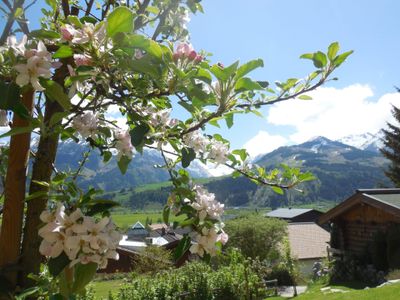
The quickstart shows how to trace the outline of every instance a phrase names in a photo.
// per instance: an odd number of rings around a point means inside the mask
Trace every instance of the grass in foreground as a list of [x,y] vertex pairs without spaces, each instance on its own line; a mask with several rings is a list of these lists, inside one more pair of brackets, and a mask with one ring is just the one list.
[[[313,287],[308,291],[304,294],[299,295],[299,296],[291,299],[302,300],[400,300],[400,283],[390,285],[379,288],[371,288],[366,290],[364,289],[359,290],[350,288],[346,286],[331,286],[332,288],[347,291],[344,293],[337,292],[335,293],[328,293],[324,294],[320,289],[324,286],[317,286]],[[265,300],[276,300],[287,299],[281,297],[270,297]]]
[[108,299],[109,292],[113,293],[111,294],[116,294],[121,287],[127,282],[122,279],[114,279],[116,280],[96,281],[94,282],[90,285],[93,290],[95,294],[95,299]]

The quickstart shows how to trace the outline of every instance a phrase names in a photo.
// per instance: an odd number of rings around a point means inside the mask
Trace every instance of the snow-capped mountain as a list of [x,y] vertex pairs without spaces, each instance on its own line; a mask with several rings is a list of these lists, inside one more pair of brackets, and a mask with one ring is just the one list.
[[383,145],[382,141],[381,140],[383,136],[384,135],[380,132],[376,133],[377,134],[369,133],[370,132],[362,134],[346,136],[337,140],[337,141],[354,147],[359,149],[364,150],[375,152],[379,152],[379,150]]

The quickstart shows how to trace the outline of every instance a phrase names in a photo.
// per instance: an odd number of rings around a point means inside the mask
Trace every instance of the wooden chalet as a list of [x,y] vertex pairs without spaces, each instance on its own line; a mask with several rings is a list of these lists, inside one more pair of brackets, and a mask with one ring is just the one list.
[[400,189],[358,189],[356,193],[332,209],[320,216],[318,223],[323,224],[329,223],[331,230],[331,246],[333,249],[332,253],[349,253],[357,255],[364,255],[376,237],[378,233],[386,233],[389,227],[395,224],[400,224]]

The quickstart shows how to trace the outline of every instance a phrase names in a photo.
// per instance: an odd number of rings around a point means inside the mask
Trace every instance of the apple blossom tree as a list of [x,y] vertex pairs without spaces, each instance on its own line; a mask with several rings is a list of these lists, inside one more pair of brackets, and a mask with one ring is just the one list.
[[[72,295],[82,292],[98,268],[105,268],[109,259],[118,259],[116,248],[121,237],[110,217],[110,209],[118,203],[101,199],[101,191],[80,189],[77,179],[87,159],[87,155],[82,158],[78,170],[71,172],[59,171],[54,163],[59,141],[85,142],[107,162],[115,155],[122,174],[145,149],[156,149],[164,159],[164,167],[170,174],[173,189],[163,211],[163,219],[168,224],[170,214],[185,215],[187,219],[173,226],[189,227],[197,234],[196,243],[192,244],[188,235],[182,239],[175,253],[176,259],[188,250],[207,260],[219,252],[228,239],[221,221],[224,205],[217,201],[214,195],[192,181],[186,168],[196,159],[202,162],[228,166],[235,176],[245,176],[259,184],[267,185],[279,193],[300,183],[314,179],[312,175],[287,166],[269,171],[250,163],[245,149],[231,149],[229,142],[219,134],[209,135],[205,130],[207,125],[218,126],[223,120],[229,128],[233,126],[235,114],[257,114],[260,107],[296,98],[306,100],[311,98],[305,94],[331,79],[332,72],[344,62],[351,52],[339,53],[339,43],[332,43],[326,53],[319,51],[300,56],[313,62],[315,69],[302,79],[292,78],[271,85],[266,81],[255,81],[248,76],[250,72],[264,65],[260,58],[241,64],[237,61],[226,66],[212,63],[205,52],[195,50],[189,43],[189,34],[186,26],[190,15],[203,10],[199,0],[179,0],[95,1],[47,0],[39,30],[30,30],[26,24],[24,0],[3,0],[8,18],[0,42],[0,126],[10,126],[10,130],[0,137],[10,137],[5,184],[4,208],[0,236],[0,274],[2,282],[7,282],[11,293],[16,286],[27,287],[34,285],[32,279],[40,272],[41,262],[46,265],[58,288],[49,292],[66,299]],[[116,107],[127,123],[122,128],[108,113],[109,107]],[[187,118],[172,118],[171,114],[179,105],[187,111]],[[27,161],[30,154],[34,163],[27,177]],[[36,136],[37,145],[31,148],[31,136]],[[23,31],[16,38],[15,31]]]

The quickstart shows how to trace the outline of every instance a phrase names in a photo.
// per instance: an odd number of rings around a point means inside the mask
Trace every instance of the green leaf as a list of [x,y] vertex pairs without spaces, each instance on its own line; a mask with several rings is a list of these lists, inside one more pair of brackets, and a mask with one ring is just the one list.
[[354,52],[352,49],[351,51],[345,52],[339,55],[334,59],[333,63],[335,66],[336,67],[340,66],[347,58],[349,56]]
[[38,191],[31,194],[26,197],[25,196],[25,201],[27,201],[41,197],[45,197],[49,194],[48,193],[47,191]]
[[168,225],[169,224],[170,208],[168,205],[165,205],[163,211],[163,219],[164,223]]
[[283,195],[284,193],[283,189],[279,187],[273,186],[271,187],[274,192],[278,194]]
[[66,117],[71,113],[67,112],[56,112],[58,113],[54,113],[51,118],[49,124],[50,126],[54,126],[57,123],[61,121],[62,121],[62,119]]
[[82,28],[83,25],[77,16],[73,16],[71,15],[67,17],[68,22],[72,25],[73,25],[78,28]]
[[69,258],[67,256],[63,251],[58,257],[54,258],[50,258],[47,264],[48,264],[49,271],[52,276],[55,277],[59,275],[63,270],[70,262]]
[[339,50],[340,47],[338,42],[333,42],[335,43],[331,43],[328,48],[328,51],[327,55],[330,61],[333,61],[335,59],[336,55]]
[[122,156],[121,157],[118,162],[118,166],[122,174],[125,174],[128,168],[129,164],[131,160],[131,159],[124,155]]
[[58,293],[57,294],[51,295],[49,298],[49,300],[65,300],[65,298],[61,295],[63,294]]
[[116,8],[113,12],[111,12],[107,19],[107,23],[106,27],[107,33],[108,36],[113,37],[116,33],[123,32],[129,33],[133,31],[134,15],[134,14],[131,10],[124,6],[121,6]]
[[263,89],[261,85],[247,77],[243,77],[245,78],[241,78],[236,82],[235,87],[235,91],[238,92],[248,91],[255,90],[261,90]]
[[84,16],[80,18],[81,23],[90,23],[95,25],[97,23],[97,19],[91,16]]
[[257,60],[252,60],[246,63],[239,67],[236,73],[236,78],[240,78],[244,76],[255,69],[264,66],[263,60],[261,59],[255,59]]
[[137,146],[141,145],[146,134],[148,133],[150,129],[148,125],[146,124],[140,124],[130,131],[132,145],[136,147]]
[[302,59],[307,59],[312,60],[314,55],[313,53],[305,53],[307,54],[303,54],[299,57]]
[[64,93],[63,87],[56,82],[51,80],[41,79],[40,78],[40,83],[45,89],[44,93],[52,100],[58,102],[65,110],[69,110],[71,106],[70,100],[68,96]]
[[191,148],[183,148],[182,151],[182,166],[183,168],[187,168],[190,164],[196,157],[196,155],[195,151]]
[[102,214],[110,210],[111,209],[120,205],[119,203],[111,200],[101,199],[96,199],[94,200],[89,197],[86,197],[88,198],[81,202],[81,204],[85,204],[88,208],[86,215],[91,216],[93,216],[97,214]]
[[12,129],[5,133],[1,135],[0,134],[0,139],[6,137],[20,134],[27,133],[31,132],[33,129],[32,125],[27,127],[13,127]]
[[231,152],[234,154],[239,155],[242,161],[245,161],[248,156],[248,154],[246,150],[247,149],[237,149]]
[[202,68],[199,68],[196,75],[197,78],[204,81],[205,82],[209,84],[211,84],[212,80],[212,78],[209,72]]
[[80,263],[76,265],[75,264],[74,279],[72,290],[75,294],[76,293],[82,292],[87,284],[90,283],[96,273],[98,266],[96,263],[80,264]]
[[235,114],[231,113],[229,113],[225,115],[225,120],[228,128],[231,128],[233,125],[233,115]]
[[24,290],[19,294],[15,296],[15,300],[23,300],[30,296],[31,296],[39,292],[40,291],[40,287],[38,286],[33,286],[35,287],[31,287]]
[[[133,48],[137,48],[143,50],[150,55],[162,61],[164,51],[162,47],[156,42],[142,35],[134,34],[124,34],[122,33],[115,36],[114,40],[117,45],[123,49],[128,48],[127,50],[132,50]],[[139,61],[144,60],[143,59],[137,60]]]
[[14,83],[0,81],[0,109],[7,110],[11,110],[15,107],[16,103],[20,102],[20,87]]
[[184,236],[180,241],[173,254],[174,260],[176,261],[180,259],[190,247],[191,243],[191,240],[189,236],[188,235],[184,235]]
[[318,68],[322,68],[326,66],[327,62],[327,58],[325,54],[323,52],[319,51],[315,53],[314,54],[312,59],[315,67]]
[[216,78],[224,82],[225,81],[227,81],[236,71],[239,63],[238,61],[229,66],[230,67],[223,68],[217,65],[216,64],[212,66],[210,70],[214,75]]
[[301,95],[297,98],[303,100],[311,100],[314,99],[310,96],[306,95]]
[[73,56],[73,52],[72,48],[66,45],[61,45],[58,50],[53,54],[53,58],[64,58],[71,57]]
[[41,29],[39,30],[34,30],[29,33],[30,36],[39,39],[57,39],[61,37],[59,33],[55,31]]

